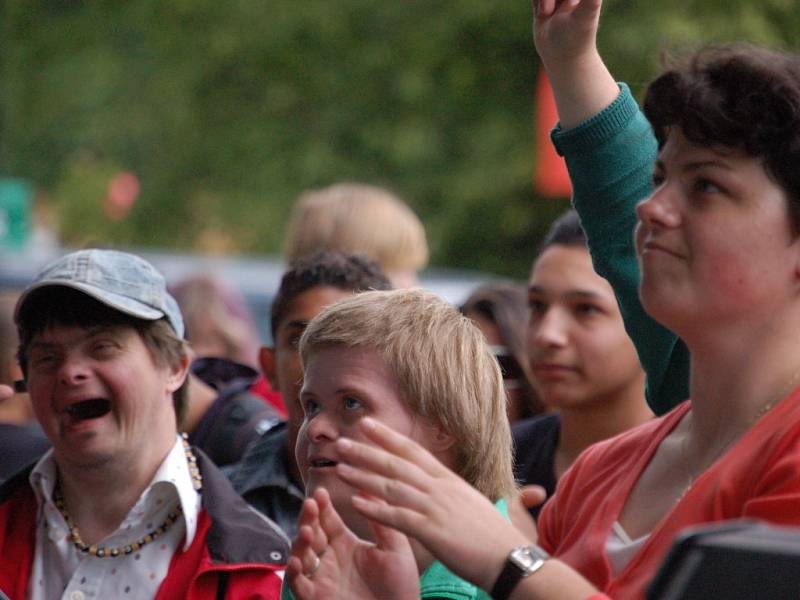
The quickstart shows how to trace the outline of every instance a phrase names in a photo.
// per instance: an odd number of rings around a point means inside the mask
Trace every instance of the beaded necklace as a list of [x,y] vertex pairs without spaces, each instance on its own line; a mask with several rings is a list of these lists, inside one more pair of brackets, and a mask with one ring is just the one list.
[[[53,501],[67,524],[70,532],[69,538],[73,545],[81,552],[100,558],[113,558],[131,554],[166,533],[183,512],[180,504],[168,514],[167,518],[157,527],[133,543],[112,548],[108,548],[94,544],[90,545],[84,542],[81,537],[77,525],[67,511],[60,484],[58,482],[53,493]],[[199,492],[202,488],[202,477],[199,471],[196,458],[188,443],[187,434],[181,434],[183,447],[194,489]]]

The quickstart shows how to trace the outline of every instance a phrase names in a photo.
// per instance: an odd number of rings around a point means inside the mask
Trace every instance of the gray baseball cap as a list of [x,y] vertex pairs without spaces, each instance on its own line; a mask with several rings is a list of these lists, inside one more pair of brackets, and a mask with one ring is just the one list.
[[184,323],[178,304],[168,292],[165,279],[150,263],[135,255],[121,251],[102,249],[87,249],[68,254],[48,265],[38,274],[31,285],[25,289],[18,301],[14,312],[16,321],[24,304],[32,292],[51,286],[65,286],[81,291],[102,303],[121,312],[143,320],[157,320],[165,317],[178,335],[184,337]]

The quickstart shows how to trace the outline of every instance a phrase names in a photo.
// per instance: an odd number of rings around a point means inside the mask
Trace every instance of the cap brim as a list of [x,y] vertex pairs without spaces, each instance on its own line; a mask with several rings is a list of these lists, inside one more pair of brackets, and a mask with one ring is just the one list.
[[14,311],[14,319],[16,323],[23,306],[32,293],[47,287],[66,287],[80,291],[109,307],[136,318],[153,321],[167,316],[161,311],[153,308],[130,298],[83,283],[64,280],[50,280],[35,283],[26,289],[19,298]]

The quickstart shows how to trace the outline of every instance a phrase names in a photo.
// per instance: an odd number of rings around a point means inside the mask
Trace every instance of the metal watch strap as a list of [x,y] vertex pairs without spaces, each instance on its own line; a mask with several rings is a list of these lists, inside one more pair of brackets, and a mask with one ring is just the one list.
[[[506,600],[517,585],[521,579],[529,576],[539,570],[549,556],[546,552],[537,545],[533,544],[515,548],[509,554],[503,568],[492,589],[490,595],[495,600]],[[519,553],[527,553],[533,559],[529,567],[522,566],[515,558]]]

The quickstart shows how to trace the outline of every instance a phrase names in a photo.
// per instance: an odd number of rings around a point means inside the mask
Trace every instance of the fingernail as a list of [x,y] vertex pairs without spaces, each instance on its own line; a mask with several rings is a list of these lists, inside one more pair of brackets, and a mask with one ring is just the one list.
[[353,445],[351,441],[349,439],[345,438],[339,438],[337,441],[337,445],[340,450],[349,450]]
[[366,429],[375,429],[376,425],[376,423],[372,418],[368,417],[365,417],[361,419],[362,426]]

